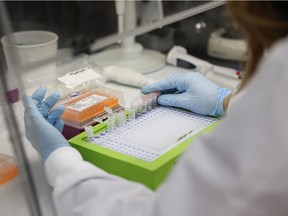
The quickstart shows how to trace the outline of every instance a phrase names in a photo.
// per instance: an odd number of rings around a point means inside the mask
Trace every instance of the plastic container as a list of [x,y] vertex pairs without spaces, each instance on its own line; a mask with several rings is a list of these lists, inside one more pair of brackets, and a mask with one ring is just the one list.
[[97,118],[102,118],[102,119],[107,117],[107,113],[104,109],[104,107],[109,107],[116,111],[122,109],[117,100],[123,100],[123,93],[110,89],[102,87],[99,87],[95,89],[88,89],[87,91],[77,92],[73,92],[69,94],[69,96],[59,101],[57,105],[61,104],[65,106],[65,111],[62,118],[66,125],[70,126],[74,128],[83,130],[85,125],[91,124],[95,123],[94,119]]
[[[17,71],[23,67],[41,60],[48,59],[57,55],[57,45],[58,37],[55,33],[46,31],[22,31],[18,32],[15,32],[11,34],[3,36],[1,39],[2,44],[8,69],[8,86],[10,91],[14,90],[17,86],[15,81],[16,77]],[[22,78],[24,78],[24,83],[28,90],[31,87],[35,88],[40,85],[44,85],[48,88],[53,88],[56,80],[56,62],[52,62],[29,70],[22,74]]]
[[57,62],[57,78],[56,87],[59,92],[63,95],[64,94],[68,94],[73,91],[78,91],[85,88],[95,87],[99,87],[104,85],[104,79],[102,75],[102,69],[96,65],[88,61],[88,55],[84,54],[71,57],[70,56],[62,60]]
[[10,156],[0,153],[0,185],[4,184],[5,183],[18,175],[18,169],[16,165],[14,157]]

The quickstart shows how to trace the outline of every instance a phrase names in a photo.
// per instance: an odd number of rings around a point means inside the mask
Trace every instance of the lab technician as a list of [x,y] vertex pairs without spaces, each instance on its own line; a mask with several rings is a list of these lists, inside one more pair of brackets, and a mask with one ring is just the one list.
[[[167,180],[156,192],[152,191],[140,184],[128,181],[116,176],[111,175],[89,163],[84,161],[79,153],[69,145],[59,131],[64,126],[59,117],[63,112],[63,107],[59,107],[49,114],[51,108],[60,97],[55,93],[43,101],[45,89],[41,88],[36,91],[33,96],[24,98],[26,127],[26,135],[34,147],[39,150],[45,162],[44,165],[49,183],[54,187],[54,201],[59,214],[70,216],[74,215],[129,216],[224,216],[288,216],[288,102],[288,37],[288,2],[265,1],[261,2],[253,1],[230,1],[228,6],[238,25],[245,29],[248,45],[248,55],[245,76],[239,91],[231,100],[227,115],[221,122],[213,133],[197,138],[182,156]],[[173,75],[164,80],[147,86],[142,89],[143,93],[175,89],[184,92],[179,94],[163,94],[157,99],[160,104],[183,107],[202,114],[219,116],[224,114],[223,101],[227,106],[231,92],[209,81],[197,73],[187,73],[182,75]],[[35,136],[36,132],[41,139],[37,142]]]

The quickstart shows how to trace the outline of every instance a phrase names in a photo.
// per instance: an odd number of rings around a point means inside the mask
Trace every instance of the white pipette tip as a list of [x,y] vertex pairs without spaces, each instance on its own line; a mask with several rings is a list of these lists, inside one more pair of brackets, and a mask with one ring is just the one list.
[[104,107],[104,109],[107,113],[112,115],[113,113],[113,112],[112,108],[108,107]]
[[102,119],[100,118],[94,118],[94,121],[98,123],[102,123]]
[[125,101],[122,99],[118,99],[118,103],[121,107],[125,108]]

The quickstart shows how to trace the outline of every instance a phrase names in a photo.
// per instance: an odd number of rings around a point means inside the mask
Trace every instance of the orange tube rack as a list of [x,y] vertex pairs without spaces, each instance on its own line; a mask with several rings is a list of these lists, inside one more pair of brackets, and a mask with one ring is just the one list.
[[18,169],[16,165],[14,157],[10,156],[0,153],[0,185],[4,184],[5,183],[13,178],[18,175]]
[[65,111],[61,118],[62,118],[65,123],[66,124],[75,128],[81,128],[85,125],[92,123],[95,118],[103,117],[107,114],[103,107],[109,107],[113,109],[113,110],[117,110],[121,108],[117,100],[123,100],[123,96],[120,92],[102,87],[98,87],[100,88],[93,89],[86,91],[75,97],[62,99],[57,105],[61,104],[65,106]]

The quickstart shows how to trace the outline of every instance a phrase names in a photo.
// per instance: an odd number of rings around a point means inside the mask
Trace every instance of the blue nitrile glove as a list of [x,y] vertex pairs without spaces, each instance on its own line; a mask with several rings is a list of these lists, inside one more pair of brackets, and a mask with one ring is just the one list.
[[69,146],[67,141],[61,133],[64,123],[62,119],[59,119],[64,112],[64,107],[60,105],[51,112],[51,108],[57,103],[60,98],[59,93],[55,92],[48,97],[43,101],[47,90],[43,87],[39,87],[34,93],[31,97],[25,96],[23,98],[23,102],[25,109],[25,113],[24,117],[25,123],[26,135],[27,139],[31,142],[32,146],[40,153],[44,161],[46,160],[53,151],[60,147]]
[[174,74],[170,75],[166,78],[155,83],[144,86],[141,90],[143,94],[148,94],[151,92],[161,92],[161,94],[158,98],[158,103],[162,105],[172,106],[177,107],[183,108],[202,115],[219,116],[224,116],[223,101],[230,93],[231,95],[231,90],[219,86],[197,72],[190,72],[188,73]]

